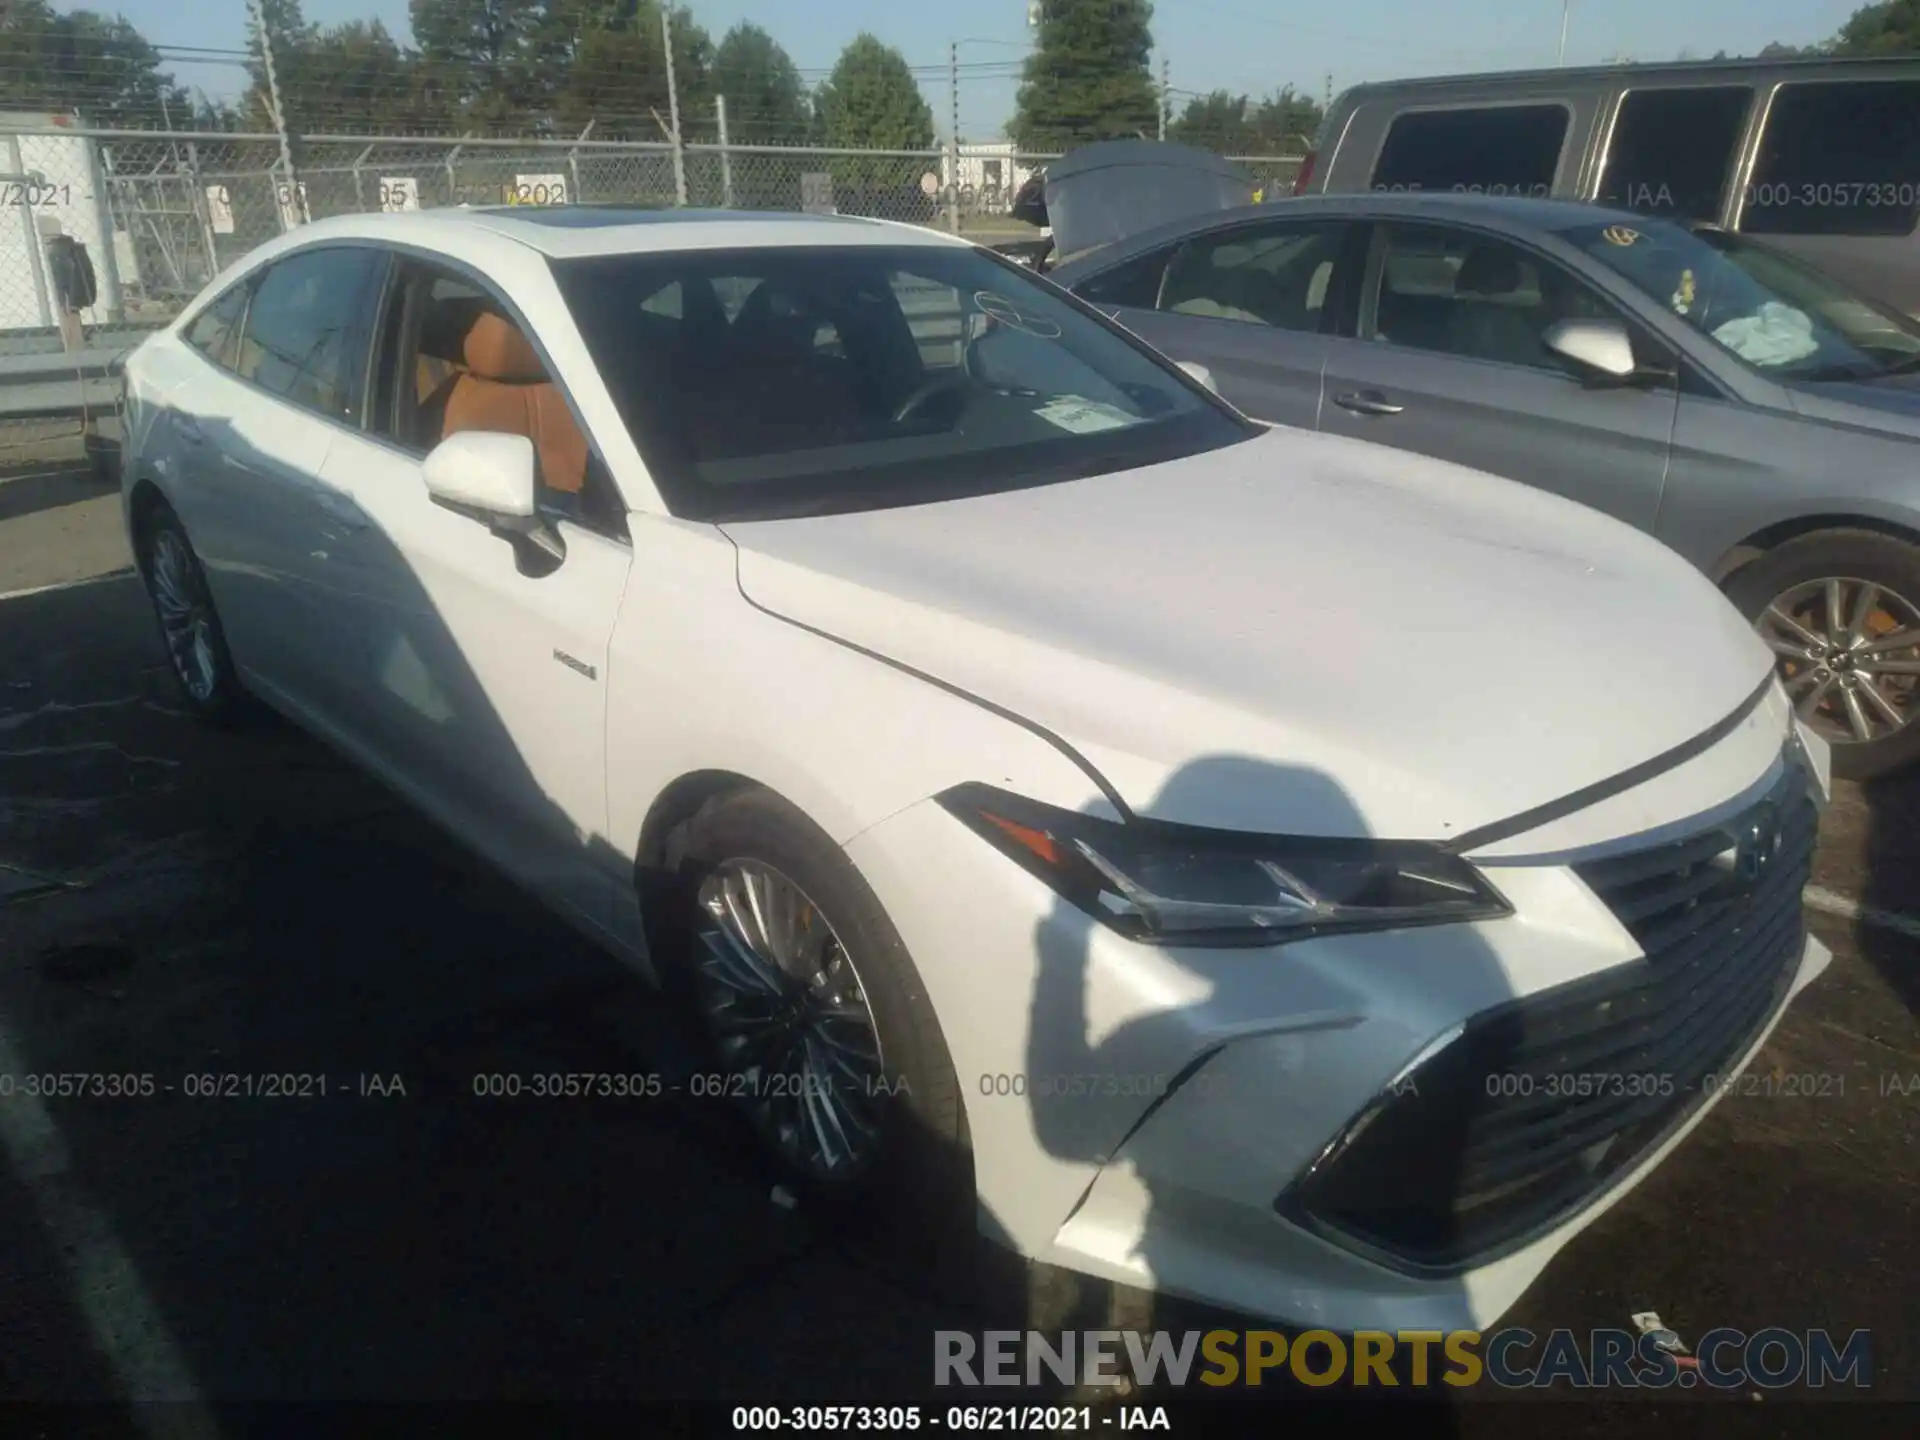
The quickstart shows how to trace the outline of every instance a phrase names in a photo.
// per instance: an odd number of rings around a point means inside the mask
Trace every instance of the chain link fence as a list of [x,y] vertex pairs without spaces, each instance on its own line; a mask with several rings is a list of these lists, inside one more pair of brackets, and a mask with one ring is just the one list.
[[[872,151],[563,139],[296,137],[289,173],[276,135],[88,130],[66,123],[9,131],[0,122],[0,355],[60,348],[61,286],[49,263],[49,238],[65,233],[85,245],[96,275],[95,293],[78,317],[89,330],[149,327],[170,318],[219,271],[258,245],[308,221],[344,214],[474,205],[623,204],[837,212],[1005,237],[1031,233],[1007,214],[1020,183],[1056,156],[1018,154],[1008,146],[963,147],[958,151]],[[1285,193],[1300,162],[1294,157],[1237,157],[1267,194]]]

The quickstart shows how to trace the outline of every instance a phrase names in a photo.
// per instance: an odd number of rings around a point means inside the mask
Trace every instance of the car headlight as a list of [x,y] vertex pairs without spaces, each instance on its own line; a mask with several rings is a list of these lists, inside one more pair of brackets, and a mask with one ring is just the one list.
[[948,811],[1072,903],[1122,935],[1139,941],[1197,946],[1270,946],[1322,934],[1452,923],[1511,915],[1513,909],[1470,863],[1432,844],[1409,842],[1247,835],[1143,820],[1122,824],[1045,805],[985,786],[968,783],[938,797]]

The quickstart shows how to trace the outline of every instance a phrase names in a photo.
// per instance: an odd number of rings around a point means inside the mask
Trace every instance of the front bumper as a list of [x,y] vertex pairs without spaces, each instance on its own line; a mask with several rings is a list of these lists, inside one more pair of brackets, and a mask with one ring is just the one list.
[[[1454,1265],[1419,1265],[1278,1204],[1387,1091],[1476,1018],[1537,999],[1602,988],[1632,973],[1648,951],[1589,879],[1595,854],[1631,854],[1690,830],[1731,821],[1782,784],[1793,763],[1774,730],[1766,758],[1755,761],[1758,726],[1747,738],[1637,792],[1644,838],[1529,859],[1509,843],[1491,876],[1515,909],[1512,918],[1433,929],[1330,937],[1257,951],[1168,950],[1127,942],[1069,906],[930,802],[891,818],[847,847],[899,928],[941,1021],[968,1106],[983,1232],[1023,1254],[1089,1273],[1283,1321],[1348,1331],[1376,1328],[1475,1328],[1495,1321],[1566,1242],[1629,1190],[1702,1119],[1714,1100],[1696,1072],[1675,1080],[1700,1092],[1666,1112],[1571,1201]],[[1764,1002],[1711,1062],[1726,1075],[1763,1043],[1788,1001],[1828,963],[1825,948],[1799,936],[1797,910]],[[1765,772],[1685,825],[1660,814],[1662,785],[1691,805],[1708,771]]]

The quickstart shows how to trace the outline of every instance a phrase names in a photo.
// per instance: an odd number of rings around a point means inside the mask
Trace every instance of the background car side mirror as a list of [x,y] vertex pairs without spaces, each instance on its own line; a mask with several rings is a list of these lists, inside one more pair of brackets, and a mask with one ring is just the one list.
[[536,457],[532,441],[524,435],[468,430],[445,438],[426,457],[422,471],[429,494],[437,501],[488,519],[524,519],[536,514]]
[[1543,337],[1547,349],[1574,363],[1586,376],[1623,382],[1633,379],[1639,370],[1630,337],[1625,327],[1616,321],[1601,319],[1572,319],[1559,321],[1548,328]]

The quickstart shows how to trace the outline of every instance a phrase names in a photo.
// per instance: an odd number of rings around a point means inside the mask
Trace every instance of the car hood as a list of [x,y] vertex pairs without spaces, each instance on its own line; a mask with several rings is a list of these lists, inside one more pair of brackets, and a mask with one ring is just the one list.
[[1248,171],[1218,155],[1182,145],[1140,140],[1100,142],[1074,151],[1047,167],[1044,182],[1044,215],[1061,263],[1095,248],[1182,219],[1249,204],[1257,188]]
[[[1520,484],[1363,442],[1279,429],[1198,457],[1087,479],[956,501],[844,515],[724,524],[738,548],[739,583],[749,602],[967,692],[1049,731],[1081,754],[1138,814],[1249,831],[1445,839],[1561,799],[1684,744],[1733,714],[1768,677],[1772,656],[1707,580],[1655,541],[1605,516]],[[1259,764],[1263,781],[1232,794],[1175,784],[1184,766],[1221,757]]]

